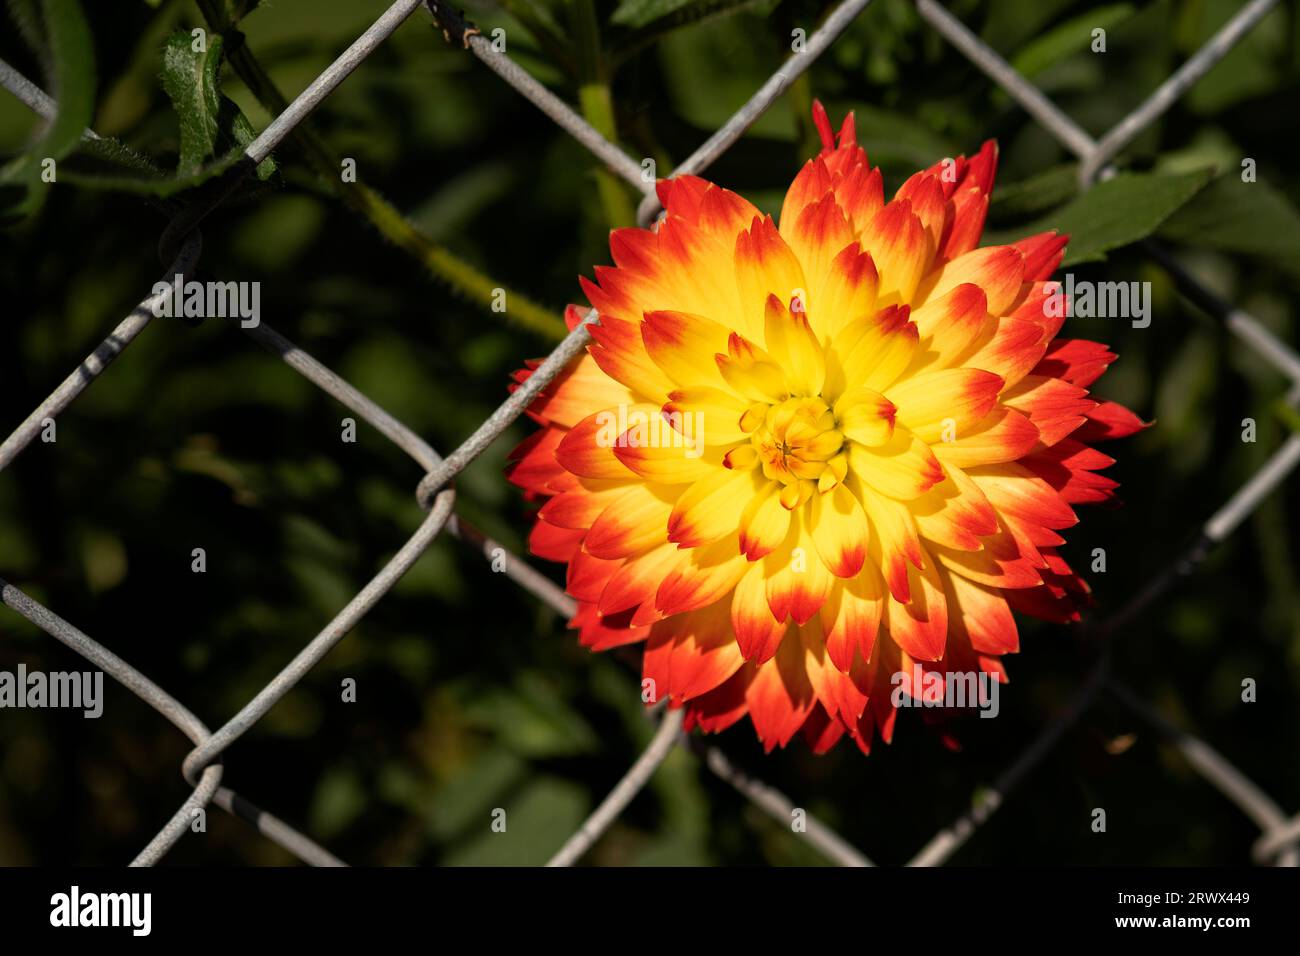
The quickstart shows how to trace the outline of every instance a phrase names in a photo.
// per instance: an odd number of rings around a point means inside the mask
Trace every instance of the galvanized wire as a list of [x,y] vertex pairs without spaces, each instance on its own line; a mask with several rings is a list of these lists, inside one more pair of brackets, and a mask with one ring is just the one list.
[[[455,516],[451,481],[502,434],[527,406],[589,343],[594,308],[515,393],[445,459],[389,412],[263,322],[247,333],[402,449],[424,472],[415,496],[429,514],[388,563],[282,671],[215,732],[143,674],[7,582],[0,581],[3,603],[105,671],[176,726],[196,745],[182,765],[193,792],[133,862],[153,865],[191,827],[194,814],[213,801],[307,863],[339,866],[342,862],[304,835],[221,785],[221,755],[314,667],[408,571],[444,528],[480,548],[489,559],[506,554],[505,574],[565,618],[574,615],[577,604],[550,579]],[[1252,851],[1255,861],[1295,865],[1300,854],[1300,815],[1288,820],[1276,802],[1202,740],[1174,727],[1109,675],[1106,637],[1128,624],[1188,574],[1300,465],[1300,436],[1292,436],[1204,525],[1195,543],[1144,587],[1116,616],[1093,630],[1101,652],[1097,664],[1067,707],[953,826],[942,829],[911,862],[928,866],[948,860],[1082,716],[1105,689],[1174,742],[1195,770],[1234,801],[1262,830]],[[397,0],[251,142],[238,166],[170,218],[159,244],[172,261],[167,278],[193,271],[202,246],[196,225],[229,196],[246,176],[422,4],[439,26],[645,197],[638,213],[648,223],[660,208],[652,185],[643,174],[641,163],[613,144],[440,0]],[[915,0],[921,16],[1079,158],[1083,186],[1109,170],[1108,164],[1269,12],[1277,0],[1252,0],[1142,104],[1098,142],[935,0]],[[668,709],[650,745],[611,793],[551,861],[553,865],[572,865],[600,838],[678,745],[688,745],[705,767],[785,826],[798,808],[787,796],[735,767],[720,749],[681,734],[682,711]],[[731,118],[676,168],[675,174],[699,173],[716,161],[831,44],[866,7],[870,0],[844,0]],[[1,471],[38,435],[43,424],[63,412],[149,324],[156,295],[142,301],[0,446]],[[1163,247],[1148,242],[1148,249],[1192,302],[1223,321],[1227,328],[1288,378],[1290,403],[1300,403],[1300,357],[1254,317],[1212,295]],[[803,836],[833,863],[868,867],[870,859],[821,822],[808,815]],[[49,117],[55,107],[47,94],[0,60],[0,84],[36,112]]]

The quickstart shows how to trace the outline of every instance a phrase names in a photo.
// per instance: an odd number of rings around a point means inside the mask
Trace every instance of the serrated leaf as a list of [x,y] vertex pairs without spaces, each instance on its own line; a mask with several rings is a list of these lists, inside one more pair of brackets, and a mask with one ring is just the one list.
[[196,39],[183,30],[170,36],[164,45],[162,77],[164,89],[171,101],[178,118],[180,139],[180,157],[177,170],[178,175],[187,176],[199,171],[207,160],[215,156],[220,104],[218,78],[223,49],[223,39],[218,35],[211,35],[200,52],[194,49]]
[[1212,179],[1212,170],[1207,169],[1184,174],[1122,173],[1095,186],[1059,210],[1027,225],[986,235],[985,244],[1005,243],[1051,229],[1070,234],[1071,238],[1063,265],[1104,260],[1108,251],[1139,241],[1154,233],[1164,221],[1194,197]]
[[[195,39],[190,33],[182,31],[171,35],[164,44],[162,83],[178,117],[180,140],[180,153],[176,176],[183,180],[201,180],[214,174],[212,161],[220,156],[219,166],[222,170],[230,165],[231,157],[222,154],[241,152],[256,136],[251,124],[233,101],[220,92],[220,72],[224,50],[221,35],[208,34],[203,49],[195,50]],[[269,157],[257,167],[258,178],[265,179],[275,171],[274,161]]]

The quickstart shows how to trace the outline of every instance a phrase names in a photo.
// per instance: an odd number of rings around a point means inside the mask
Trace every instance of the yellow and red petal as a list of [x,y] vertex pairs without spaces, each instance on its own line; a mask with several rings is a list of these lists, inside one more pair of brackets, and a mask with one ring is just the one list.
[[843,173],[834,187],[837,202],[850,221],[854,234],[861,237],[884,205],[883,190],[883,179],[879,169],[868,167],[864,161],[851,166]]
[[972,250],[946,263],[927,279],[921,299],[922,303],[931,301],[944,295],[961,284],[972,283],[980,287],[986,294],[988,312],[995,316],[1003,315],[1020,294],[1025,270],[1025,255],[1014,246],[991,246]]
[[[867,561],[858,575],[834,583],[820,612],[820,622],[829,659],[836,669],[847,674],[853,665],[855,652],[864,661],[869,660],[883,614],[885,589],[883,580],[875,564]],[[862,713],[859,705],[854,717]]]
[[644,606],[650,610],[654,610],[654,597],[662,581],[675,568],[685,563],[688,557],[673,545],[665,542],[639,556],[623,561],[610,577],[601,592],[597,603],[601,614],[606,615]]
[[748,501],[741,515],[739,527],[739,545],[742,552],[753,562],[768,555],[785,541],[789,531],[792,512],[781,503],[781,489],[779,483],[769,481]]
[[981,538],[998,532],[998,519],[994,507],[979,485],[961,469],[953,465],[945,465],[945,479],[909,505],[921,538],[955,550],[975,551],[981,548]]
[[773,657],[788,625],[773,616],[768,603],[763,562],[752,562],[738,584],[731,597],[730,614],[733,632],[740,650],[745,659],[760,664]]
[[942,263],[952,260],[976,248],[984,228],[989,202],[988,194],[975,187],[962,187],[955,190],[949,202],[950,206],[948,229],[940,246],[936,261]]
[[[592,409],[613,407],[618,405],[636,403],[637,397],[631,390],[606,375],[589,355],[584,355],[570,366],[542,391],[529,407],[529,413],[543,422],[550,422],[570,428],[589,415]],[[517,378],[520,384],[527,380],[528,373]]]
[[729,333],[726,328],[703,316],[681,312],[661,310],[645,313],[641,334],[647,354],[677,388],[722,385],[714,355],[726,349]]
[[[615,454],[616,446],[623,431],[619,426],[626,422],[626,417],[620,422],[619,409],[604,409],[585,418],[561,437],[554,451],[554,457],[562,469],[580,477],[595,479],[625,480],[636,476]],[[658,416],[658,409],[650,405],[638,405],[627,411],[639,410],[642,415]]]
[[921,546],[922,568],[908,565],[909,595],[907,602],[900,602],[891,592],[885,596],[885,619],[891,639],[908,655],[919,660],[939,660],[943,654],[948,632],[948,613],[943,583],[936,560]]
[[827,190],[821,198],[807,206],[799,215],[791,228],[782,228],[781,233],[800,262],[807,285],[803,299],[805,307],[817,312],[823,308],[823,295],[835,267],[835,257],[855,241],[855,233],[832,192]]
[[869,531],[865,511],[857,499],[842,482],[826,493],[814,495],[809,504],[810,510],[809,519],[813,541],[826,568],[836,577],[849,578],[858,574],[866,558]]
[[838,341],[842,330],[854,320],[875,314],[878,285],[878,274],[872,257],[855,241],[842,248],[833,259],[817,300],[810,310],[810,320],[825,350]]
[[739,305],[736,330],[754,342],[762,338],[767,300],[771,294],[788,303],[801,290],[807,291],[807,281],[797,256],[781,236],[771,217],[755,218],[750,228],[737,236],[734,249],[734,273]]
[[1124,438],[1150,427],[1152,423],[1144,422],[1130,410],[1116,402],[1102,401],[1086,413],[1088,421],[1071,435],[1074,439],[1084,443]]
[[834,350],[838,360],[828,363],[826,387],[823,393],[828,400],[836,400],[847,388],[862,387],[884,394],[912,363],[919,348],[919,335],[916,325],[910,321],[910,307],[894,305],[884,308],[873,316],[855,320],[843,332],[844,343]]
[[856,387],[846,392],[835,402],[834,411],[839,427],[844,436],[865,446],[872,447],[883,445],[892,438],[896,419],[896,409],[893,403],[879,393],[865,387]]
[[725,604],[724,600],[751,566],[739,549],[735,533],[706,546],[690,549],[686,554],[686,562],[677,565],[665,576],[656,593],[655,605],[665,615],[677,615],[718,604]]
[[1065,339],[1056,339],[1049,344],[1043,357],[1033,369],[1033,373],[1061,379],[1077,386],[1087,387],[1103,374],[1116,357],[1105,345],[1087,340]]
[[653,625],[643,668],[643,676],[655,681],[656,698],[670,697],[675,701],[686,701],[714,690],[728,680],[743,666],[744,662],[731,632],[729,615],[725,603],[718,602],[690,615],[678,615]]
[[930,446],[900,425],[896,425],[892,436],[883,444],[873,447],[853,443],[849,450],[849,468],[874,490],[891,498],[907,501],[919,497],[944,478],[942,467]]
[[969,476],[1000,514],[1015,516],[1035,525],[1051,529],[1061,529],[1073,526],[1078,520],[1073,510],[1047,482],[1020,463],[1010,462],[970,469]]
[[911,313],[911,318],[918,330],[920,348],[912,363],[912,370],[919,370],[929,366],[944,367],[952,365],[985,331],[989,322],[987,298],[982,288],[973,283],[963,283]]
[[808,718],[816,700],[806,669],[803,645],[793,631],[783,640],[775,656],[759,667],[746,692],[749,715],[758,736],[767,752],[787,744]]
[[[784,197],[779,220],[779,230],[789,243],[793,243],[793,238],[799,219],[808,207],[822,200],[832,189],[832,176],[820,156],[807,160],[793,180]],[[743,226],[748,227],[748,220]]]
[[803,625],[818,613],[833,582],[833,577],[820,559],[809,531],[803,509],[793,514],[790,532],[784,544],[764,560],[765,588],[769,606],[775,620],[785,621],[789,616],[798,625]]
[[[615,458],[634,474],[647,481],[668,484],[691,484],[721,468],[723,454],[721,450],[708,448],[682,436],[663,422],[656,409],[654,418],[660,422],[657,433],[637,424],[619,435],[612,450]],[[642,434],[660,436],[645,442],[639,440]]]
[[997,655],[1019,652],[1018,630],[1006,598],[1001,590],[974,582],[958,574],[945,573],[943,577],[950,616],[962,638],[966,639],[973,650],[986,654]]
[[1046,446],[1054,445],[1086,422],[1086,415],[1097,406],[1097,402],[1089,397],[1086,390],[1057,378],[1029,375],[1004,393],[1001,400],[1007,406],[1023,412],[1038,429],[1041,443]]
[[918,218],[929,237],[931,248],[938,250],[944,235],[947,216],[947,201],[942,184],[941,175],[930,171],[921,171],[909,178],[898,191],[894,199],[905,199],[909,201],[912,211]]
[[1053,446],[1024,457],[1022,463],[1054,488],[1067,503],[1073,504],[1106,502],[1113,498],[1118,482],[1094,472],[1114,464],[1114,459],[1073,439],[1068,438]]
[[749,502],[762,490],[765,480],[758,470],[734,470],[722,468],[713,470],[690,485],[677,499],[667,520],[667,539],[685,548],[694,548],[714,541],[726,535],[733,535],[738,531],[744,511]]
[[799,396],[815,396],[820,394],[825,378],[826,366],[822,348],[810,325],[803,303],[796,301],[800,311],[793,312],[782,299],[774,294],[768,296],[765,308],[765,344],[767,353],[776,364],[785,371],[785,381],[791,394]]
[[953,465],[961,468],[1017,460],[1027,454],[1039,443],[1039,431],[1027,416],[1011,408],[998,406],[982,420],[973,425],[951,442],[941,442],[933,446],[934,455],[945,465]]
[[686,716],[683,726],[687,732],[697,728],[706,733],[718,733],[728,728],[745,716],[748,710],[747,691],[757,669],[752,663],[746,663],[730,678],[713,690],[691,700],[685,704]]
[[1069,235],[1059,235],[1053,229],[1018,241],[1012,244],[1024,254],[1024,281],[1035,281],[1047,279],[1059,266],[1064,256],[1064,251],[1069,239]]
[[883,207],[867,224],[861,234],[862,245],[871,255],[879,275],[879,294],[883,300],[893,297],[895,302],[910,303],[933,257],[934,247],[923,224],[913,210],[911,202],[906,199],[895,199]]
[[584,549],[597,558],[624,558],[638,555],[664,540],[666,527],[676,499],[681,493],[680,488],[639,483],[632,483],[622,490],[601,512],[592,524],[584,541]]
[[870,534],[868,544],[869,563],[879,570],[889,590],[897,601],[905,602],[910,599],[909,567],[919,568],[924,558],[915,519],[907,505],[881,495],[867,494],[859,496],[869,521]]
[[[643,400],[661,403],[674,388],[672,381],[650,358],[644,346],[640,327],[641,315],[630,321],[602,313],[600,323],[589,326],[594,343],[587,348],[592,359],[603,372]],[[594,295],[590,288],[587,295]]]
[[662,410],[664,419],[679,433],[689,439],[700,439],[705,445],[728,445],[748,438],[748,434],[741,426],[741,419],[752,403],[739,397],[732,390],[705,386],[696,386],[672,391]]
[[890,389],[890,399],[897,409],[897,422],[907,427],[921,440],[929,444],[958,440],[967,429],[984,420],[997,403],[1003,380],[999,375],[976,368],[948,368],[924,372],[908,377]]

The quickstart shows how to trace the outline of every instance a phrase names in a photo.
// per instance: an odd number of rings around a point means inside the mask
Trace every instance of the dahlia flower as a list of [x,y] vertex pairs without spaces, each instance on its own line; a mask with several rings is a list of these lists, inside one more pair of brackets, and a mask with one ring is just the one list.
[[[657,184],[665,215],[653,229],[615,229],[610,239],[613,261],[581,285],[599,317],[587,352],[539,395],[529,412],[542,427],[514,451],[509,477],[542,504],[529,540],[534,555],[567,564],[567,590],[579,607],[571,624],[593,651],[641,642],[647,695],[686,709],[686,726],[715,733],[747,715],[768,751],[801,732],[815,752],[825,752],[846,733],[866,753],[876,736],[891,741],[900,692],[917,697],[916,675],[962,672],[1006,681],[1001,656],[1019,650],[1015,611],[1058,622],[1077,620],[1090,589],[1056,551],[1079,503],[1107,501],[1116,483],[1095,473],[1113,462],[1090,443],[1133,433],[1143,425],[1128,409],[1090,397],[1088,389],[1116,356],[1095,342],[1057,338],[1065,309],[1047,307],[1060,286],[1046,281],[1063,257],[1067,237],[1048,232],[1008,245],[978,248],[995,172],[996,144],[914,174],[885,202],[880,171],[869,166],[849,113],[836,139],[819,103],[813,110],[824,148],[794,177],[776,223],[735,193],[690,175]],[[570,305],[571,329],[589,310]]]

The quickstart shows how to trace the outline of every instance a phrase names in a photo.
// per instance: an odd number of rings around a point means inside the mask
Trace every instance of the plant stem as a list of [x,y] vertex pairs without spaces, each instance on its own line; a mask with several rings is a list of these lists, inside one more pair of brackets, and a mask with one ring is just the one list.
[[[617,146],[618,140],[611,93],[600,43],[599,27],[593,0],[572,0],[571,18],[581,79],[578,94],[579,103],[584,119],[606,139]],[[593,168],[598,194],[607,224],[611,229],[634,225],[636,212],[631,199],[622,182],[610,171],[597,163]]]

